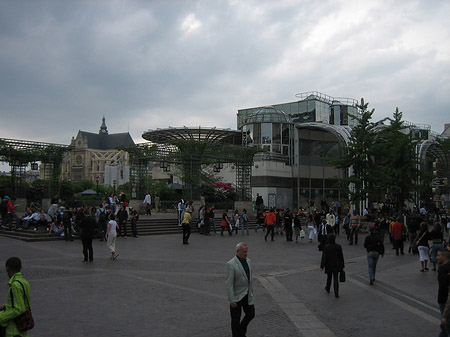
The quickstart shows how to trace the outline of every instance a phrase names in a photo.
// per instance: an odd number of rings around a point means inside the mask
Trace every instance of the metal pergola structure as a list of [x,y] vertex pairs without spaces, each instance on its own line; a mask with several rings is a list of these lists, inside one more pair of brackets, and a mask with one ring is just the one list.
[[223,163],[233,163],[237,168],[236,187],[239,200],[251,200],[251,193],[250,180],[254,154],[262,150],[256,148],[242,146],[242,132],[228,129],[206,128],[184,128],[173,128],[144,131],[143,138],[150,142],[130,148],[124,148],[130,155],[132,194],[134,190],[137,197],[141,198],[145,192],[145,181],[147,174],[147,170],[149,162],[159,162],[162,169],[166,171],[172,165],[180,166],[184,187],[184,198],[194,200],[200,198],[200,181],[202,165],[214,165],[214,172],[219,172],[223,167]]
[[25,197],[25,186],[26,168],[29,163],[37,167],[37,162],[41,162],[41,170],[43,170],[43,176],[44,180],[48,180],[49,185],[47,192],[49,196],[55,193],[59,192],[59,179],[60,169],[64,153],[70,149],[70,146],[61,144],[48,143],[14,139],[0,138],[0,161],[9,163],[11,167],[11,179],[12,193],[17,197]]

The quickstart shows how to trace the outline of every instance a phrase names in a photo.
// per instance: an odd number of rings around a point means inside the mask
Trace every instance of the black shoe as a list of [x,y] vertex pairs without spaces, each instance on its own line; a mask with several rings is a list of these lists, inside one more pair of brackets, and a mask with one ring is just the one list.
[[372,280],[371,279],[369,284],[372,285],[374,284],[374,281]]
[[337,294],[335,294],[335,298],[339,298],[339,295]]
[[326,287],[323,289],[328,293],[330,293],[330,290]]

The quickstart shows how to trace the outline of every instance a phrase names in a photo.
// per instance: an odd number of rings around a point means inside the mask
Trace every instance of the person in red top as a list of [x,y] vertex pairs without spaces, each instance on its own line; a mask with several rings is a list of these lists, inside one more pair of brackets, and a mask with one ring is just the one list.
[[271,241],[274,241],[274,231],[276,220],[276,216],[273,209],[272,207],[266,215],[265,219],[265,223],[267,226],[267,232],[265,236],[265,241],[267,241],[267,236],[268,238],[269,233],[271,233]]
[[16,226],[19,226],[20,222],[19,218],[18,217],[15,212],[16,206],[14,203],[16,199],[14,198],[12,198],[8,200],[7,207],[8,216],[7,218],[9,229],[11,232],[14,219],[16,220]]
[[398,220],[392,224],[392,234],[394,242],[394,248],[396,251],[396,255],[399,255],[399,248],[400,250],[401,255],[404,255],[404,246],[403,242],[402,233],[406,233],[406,226],[402,223],[402,219],[400,217],[396,219]]

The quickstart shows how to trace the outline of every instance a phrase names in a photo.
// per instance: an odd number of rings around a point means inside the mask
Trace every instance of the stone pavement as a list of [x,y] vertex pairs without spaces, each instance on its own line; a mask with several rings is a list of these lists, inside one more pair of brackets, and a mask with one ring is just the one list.
[[[32,286],[32,306],[36,324],[29,336],[183,336],[212,337],[231,336],[229,311],[226,296],[224,278],[225,264],[234,254],[235,245],[244,239],[241,235],[231,237],[215,235],[209,237],[193,234],[188,245],[182,245],[181,234],[118,239],[117,250],[121,255],[113,262],[104,242],[94,241],[94,264],[82,264],[81,241],[37,242],[31,243],[0,237],[0,262],[3,266],[9,256],[19,256],[23,262],[23,273]],[[437,336],[439,329],[439,313],[436,301],[437,291],[436,272],[419,273],[418,257],[410,255],[396,256],[386,242],[386,255],[379,262],[375,285],[369,287],[366,256],[361,242],[358,246],[348,246],[342,236],[337,239],[343,246],[346,263],[347,282],[340,284],[340,299],[323,291],[326,277],[319,269],[321,255],[317,249],[317,243],[309,244],[306,239],[297,244],[278,237],[272,242],[264,242],[262,231],[254,232],[244,237],[249,246],[249,256],[254,267],[256,316],[249,326],[248,336],[339,336],[362,336],[366,337],[385,336]],[[0,270],[0,303],[4,303],[7,293],[7,276],[2,266]]]

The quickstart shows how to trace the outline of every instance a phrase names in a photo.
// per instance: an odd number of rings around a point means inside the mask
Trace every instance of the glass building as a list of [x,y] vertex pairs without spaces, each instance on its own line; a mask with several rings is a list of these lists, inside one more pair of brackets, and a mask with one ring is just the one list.
[[243,132],[243,141],[245,145],[261,147],[267,151],[257,154],[254,159],[255,163],[252,170],[252,193],[255,197],[257,192],[262,196],[266,206],[273,207],[303,207],[308,205],[312,202],[319,205],[324,199],[328,204],[341,199],[340,192],[336,185],[337,179],[343,177],[347,172],[337,169],[329,163],[329,159],[337,158],[340,154],[341,148],[347,144],[350,128],[355,123],[353,116],[359,113],[356,100],[348,98],[335,98],[316,92],[296,94],[298,101],[238,110],[237,119],[238,128]]

